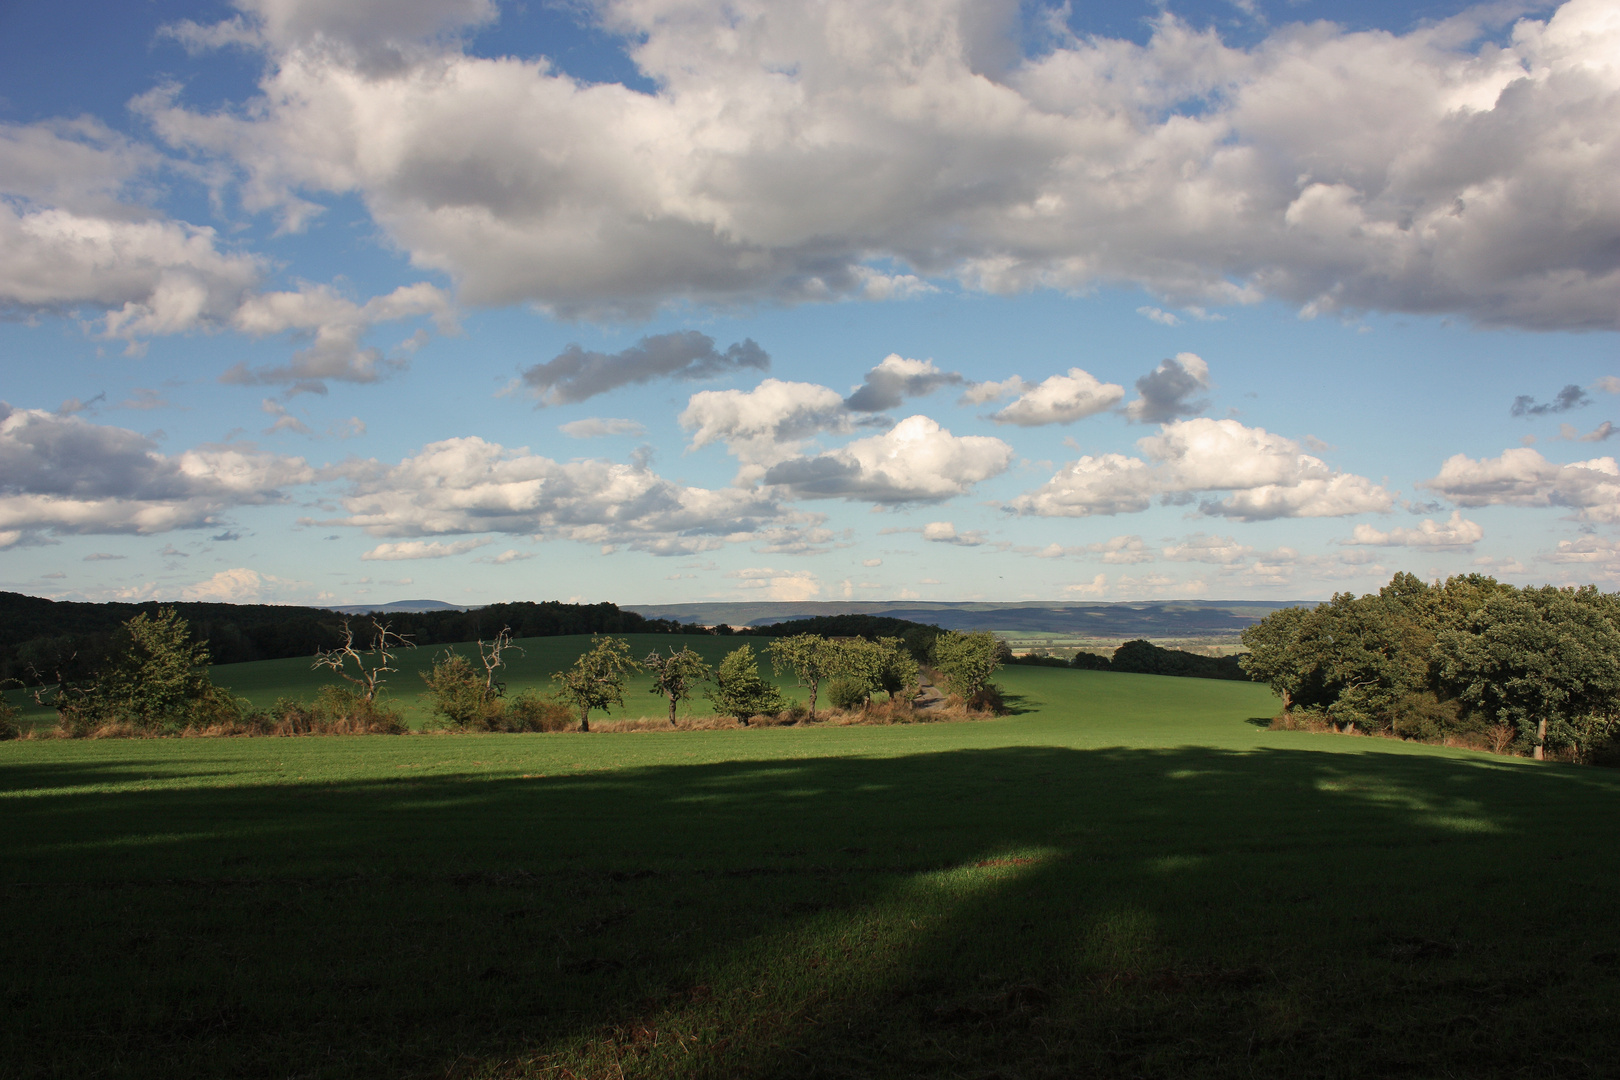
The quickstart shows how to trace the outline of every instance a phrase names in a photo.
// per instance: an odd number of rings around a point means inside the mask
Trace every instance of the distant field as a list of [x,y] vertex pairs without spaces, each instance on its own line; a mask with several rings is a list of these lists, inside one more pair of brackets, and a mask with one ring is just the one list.
[[[214,681],[257,708],[268,708],[278,698],[312,700],[321,685],[341,681],[329,668],[314,669],[309,659],[300,658],[214,666],[211,670]],[[522,651],[509,651],[502,677],[511,695],[529,689],[548,695],[554,688],[550,673],[570,666],[592,642],[587,635],[522,639],[517,642]],[[399,670],[386,676],[387,698],[403,710],[408,724],[417,729],[430,718],[422,676],[447,647],[440,645],[399,651],[394,665]],[[624,634],[638,660],[655,648],[663,652],[687,646],[704,655],[711,665],[746,641],[752,644],[761,661],[761,675],[772,678],[771,666],[763,651],[771,639],[718,637],[706,635]],[[611,711],[614,717],[662,716],[668,707],[649,692],[650,678],[635,674],[628,680],[624,708]],[[54,723],[54,712],[36,707],[22,691],[10,691],[6,697],[23,710],[23,720],[36,725]],[[680,705],[680,716],[706,716],[714,714],[708,702],[700,697]],[[790,678],[779,682],[787,696],[800,701],[808,695],[794,687]],[[465,643],[451,647],[476,660],[478,653],[475,644]]]
[[1597,1077],[1620,1061],[1620,843],[1620,775],[1373,739],[1267,731],[1275,700],[1253,684],[1023,667],[1002,677],[1017,715],[994,721],[905,726],[630,733],[0,743],[0,891],[15,924],[0,940],[0,1072],[3,1077],[1179,1077]]

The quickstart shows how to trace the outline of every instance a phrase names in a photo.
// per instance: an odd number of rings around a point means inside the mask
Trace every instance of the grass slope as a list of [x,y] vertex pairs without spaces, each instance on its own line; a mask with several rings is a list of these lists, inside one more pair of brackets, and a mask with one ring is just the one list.
[[1620,915],[1617,775],[1378,740],[1269,731],[1251,722],[1275,703],[1255,685],[1048,669],[1004,673],[1019,716],[981,723],[650,734],[0,743],[0,894],[16,917],[0,945],[0,1075],[8,1077],[519,1077],[1604,1076],[1620,1053]]

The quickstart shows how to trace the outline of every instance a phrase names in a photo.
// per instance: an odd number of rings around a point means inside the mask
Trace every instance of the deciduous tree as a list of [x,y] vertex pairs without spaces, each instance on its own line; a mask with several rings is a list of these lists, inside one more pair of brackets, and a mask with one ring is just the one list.
[[668,719],[671,726],[676,726],[677,707],[680,701],[689,699],[695,686],[711,678],[714,672],[699,654],[684,645],[678,652],[672,648],[666,657],[655,648],[642,660],[641,667],[653,676],[652,693],[665,697],[668,702]]
[[624,685],[628,673],[637,669],[638,665],[630,655],[628,642],[618,637],[593,636],[591,649],[579,657],[569,670],[553,674],[552,678],[559,683],[559,696],[580,709],[581,731],[589,732],[589,711],[623,704]]
[[761,714],[777,712],[786,707],[787,703],[777,688],[760,677],[757,662],[751,645],[745,644],[724,657],[715,673],[715,685],[706,695],[720,713],[734,717],[746,725],[749,717]]

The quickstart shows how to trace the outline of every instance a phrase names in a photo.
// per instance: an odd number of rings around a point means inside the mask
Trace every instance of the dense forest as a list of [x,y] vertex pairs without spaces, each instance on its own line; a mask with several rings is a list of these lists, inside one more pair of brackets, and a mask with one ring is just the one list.
[[[76,679],[105,665],[118,628],[140,613],[157,616],[159,603],[90,603],[55,601],[0,591],[0,678],[30,685]],[[473,609],[389,614],[378,617],[396,633],[407,636],[418,646],[474,640],[493,636],[506,626],[518,638],[594,633],[649,633],[706,632],[671,620],[650,619],[608,603],[582,605],[553,602],[516,602]],[[206,645],[215,664],[307,656],[340,644],[345,621],[357,628],[367,625],[369,616],[349,616],[322,608],[212,603],[165,603],[188,622],[195,640]]]
[[1620,597],[1593,588],[1517,587],[1474,573],[1431,585],[1403,572],[1375,595],[1340,594],[1313,609],[1283,608],[1244,632],[1243,668],[1256,680],[1267,682],[1282,697],[1284,726],[1324,726],[1432,741],[1457,739],[1544,756],[1549,753],[1575,760],[1603,760],[1615,754],[1620,715]]

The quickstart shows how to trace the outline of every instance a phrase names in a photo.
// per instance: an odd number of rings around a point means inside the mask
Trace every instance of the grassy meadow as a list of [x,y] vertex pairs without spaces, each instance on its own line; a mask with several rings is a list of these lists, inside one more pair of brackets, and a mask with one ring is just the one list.
[[[1620,774],[1384,740],[1266,730],[1275,699],[1255,684],[1020,667],[1000,674],[1015,714],[992,721],[896,726],[590,734],[6,742],[0,745],[0,891],[12,920],[0,943],[0,1077],[1362,1077],[1578,1077],[1611,1075],[1620,1054]],[[266,665],[243,696],[291,693]]]

